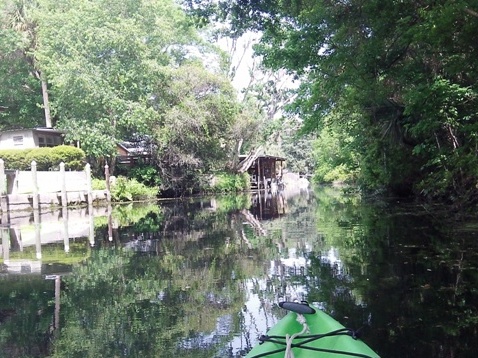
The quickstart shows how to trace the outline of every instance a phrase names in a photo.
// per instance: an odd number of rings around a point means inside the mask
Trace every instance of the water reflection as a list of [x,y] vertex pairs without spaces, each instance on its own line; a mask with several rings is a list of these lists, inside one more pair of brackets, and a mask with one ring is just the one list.
[[[3,257],[0,284],[0,350],[10,357],[82,357],[89,356],[160,357],[241,357],[258,341],[256,340],[284,314],[275,304],[280,300],[297,298],[316,303],[346,325],[356,328],[366,326],[364,339],[384,357],[430,356],[443,357],[470,356],[477,350],[476,335],[477,258],[476,228],[460,225],[460,230],[414,206],[384,201],[368,203],[355,195],[346,195],[332,188],[321,188],[315,192],[281,192],[277,194],[262,192],[249,195],[172,201],[154,205],[126,205],[101,212],[92,218],[86,214],[74,221],[85,231],[62,227],[64,215],[57,215],[60,224],[51,239],[41,239],[41,249],[22,232],[2,241]],[[42,269],[34,274],[14,275],[10,265],[14,257],[28,254],[36,261],[40,251],[41,261],[63,266],[58,271]],[[35,237],[35,217],[30,235]],[[94,239],[91,238],[91,222],[94,226]],[[41,219],[41,229],[49,220]]]
[[[85,250],[76,250],[75,242],[79,239],[88,238],[90,245],[94,246],[94,216],[107,215],[100,209],[91,207],[74,210],[65,208],[61,209],[41,212],[37,210],[30,212],[14,212],[2,215],[1,228],[1,239],[0,254],[3,259],[2,270],[10,274],[19,273],[50,273],[52,267],[46,267],[50,264],[57,264],[62,258],[72,262],[78,262],[86,258]],[[75,249],[71,251],[71,243]]]

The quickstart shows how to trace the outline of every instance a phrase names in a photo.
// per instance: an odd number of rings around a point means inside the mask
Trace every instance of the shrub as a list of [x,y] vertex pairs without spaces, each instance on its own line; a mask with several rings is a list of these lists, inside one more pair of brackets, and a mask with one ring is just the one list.
[[215,176],[209,189],[213,192],[220,193],[218,192],[224,193],[242,191],[248,190],[250,187],[250,179],[247,173],[240,174],[236,174],[220,173]]
[[0,150],[0,156],[4,161],[6,169],[19,170],[30,170],[32,161],[37,162],[37,170],[45,171],[48,170],[57,170],[61,162],[65,163],[65,168],[72,170],[83,170],[85,163],[85,154],[81,149],[70,146],[63,145],[55,147],[45,147],[29,149]]
[[[123,176],[119,176],[113,181],[110,188],[112,201],[117,202],[148,200],[155,199],[158,193],[158,189],[155,187],[148,187],[134,179],[129,179]],[[106,183],[104,179],[92,178],[92,190],[106,190]]]
[[71,146],[65,145],[61,145],[50,148],[50,154],[52,162],[52,166],[58,166],[61,162],[65,163],[65,169],[74,170],[83,170],[85,165],[85,155],[84,151],[78,148]]
[[250,188],[250,177],[248,173],[244,173],[240,174],[236,174],[235,179],[235,184],[236,190],[240,191],[249,190]]
[[130,179],[123,177],[117,177],[113,185],[111,185],[111,193],[112,201],[119,202],[130,201],[145,200],[157,198],[156,197],[158,193],[158,188],[152,188],[148,187],[134,179]]
[[141,165],[131,169],[129,177],[135,179],[141,183],[151,187],[159,187],[161,184],[161,179],[159,175],[158,170],[156,167],[149,165]]
[[5,165],[5,169],[20,170],[28,170],[30,167],[30,162],[28,162],[27,157],[29,153],[32,149],[10,149],[6,150],[0,150],[0,158],[4,160]]
[[47,171],[53,166],[50,153],[51,152],[50,148],[35,148],[28,153],[25,158],[28,164],[28,169],[31,169],[31,165],[32,161],[36,162],[38,172],[39,171]]
[[101,179],[93,178],[91,183],[92,185],[92,190],[105,190],[106,188],[106,183],[104,179]]

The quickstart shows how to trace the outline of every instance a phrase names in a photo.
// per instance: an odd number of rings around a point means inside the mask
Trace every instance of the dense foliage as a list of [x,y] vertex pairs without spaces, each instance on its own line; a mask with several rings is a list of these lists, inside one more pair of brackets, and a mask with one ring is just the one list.
[[[8,75],[0,77],[0,129],[34,127],[48,122],[68,132],[67,140],[81,144],[89,160],[114,162],[117,141],[139,137],[152,153],[152,165],[160,176],[161,190],[177,195],[194,192],[202,186],[203,174],[235,169],[239,152],[254,149],[261,140],[269,153],[294,158],[293,169],[304,172],[316,169],[316,178],[322,181],[345,180],[358,182],[366,189],[386,188],[401,195],[414,194],[459,204],[473,202],[477,196],[477,86],[478,59],[475,36],[478,25],[478,4],[477,0],[445,1],[288,1],[236,1],[188,0],[183,2],[193,17],[189,17],[173,0],[124,1],[100,0],[89,1],[1,0],[0,5],[0,69]],[[246,32],[255,31],[262,35],[255,49],[268,72],[268,76],[246,88],[240,104],[228,78],[224,55],[202,38],[192,24],[203,26],[212,21],[229,25],[229,35],[236,39]],[[280,88],[285,75],[301,82],[295,92]],[[303,123],[303,131],[313,135],[299,140],[296,134],[298,117]],[[289,119],[278,121],[284,108],[288,109]],[[315,150],[310,150],[309,141],[315,137]]]
[[161,102],[165,99],[173,105],[166,106],[157,102],[159,115],[152,123],[152,134],[157,147],[157,162],[161,174],[162,182],[175,195],[199,191],[201,184],[199,179],[201,174],[214,172],[223,169],[233,153],[233,144],[230,140],[234,123],[238,110],[234,91],[230,83],[226,79],[206,72],[198,65],[184,65],[181,70],[172,69],[166,73],[166,83],[161,82],[156,85],[163,86],[157,97]]
[[[285,68],[300,78],[302,84],[295,103],[291,110],[305,121],[305,129],[309,131],[326,131],[324,135],[335,138],[336,156],[343,156],[346,150],[353,150],[353,158],[343,158],[343,163],[335,163],[331,169],[335,171],[338,164],[358,175],[362,185],[369,187],[385,186],[401,194],[412,193],[459,202],[472,200],[475,196],[478,167],[476,155],[477,138],[477,89],[476,80],[478,68],[476,37],[478,26],[478,2],[473,0],[451,1],[410,1],[355,1],[210,1],[192,0],[186,2],[198,19],[215,19],[230,24],[232,36],[239,36],[246,31],[258,31],[262,33],[261,43],[256,47],[256,52],[263,56],[265,65],[274,69]],[[327,142],[318,141],[318,152],[324,153]]]
[[34,61],[33,52],[36,42],[35,25],[22,10],[22,2],[0,0],[0,74],[0,129],[25,128],[34,127],[42,124],[43,113],[40,104],[42,103],[41,84],[38,77],[38,72]]
[[222,173],[215,176],[211,181],[209,186],[208,191],[218,193],[232,193],[245,191],[250,189],[250,178],[248,173],[236,174],[228,174]]
[[48,126],[47,111],[51,114],[51,124],[66,131],[66,141],[81,145],[93,167],[100,175],[105,161],[113,168],[119,141],[139,138],[152,155],[151,164],[159,174],[163,191],[179,195],[197,190],[203,172],[222,171],[235,166],[237,142],[249,142],[255,127],[244,120],[244,112],[249,112],[238,103],[236,94],[225,74],[222,53],[201,38],[182,9],[172,0],[115,1],[109,0],[80,1],[24,0],[1,0],[0,8],[0,65],[7,75],[0,78],[0,129],[35,127],[44,123]]
[[[158,194],[158,187],[149,187],[133,178],[129,179],[123,176],[120,176],[111,181],[110,186],[111,200],[114,202],[121,202],[142,201],[155,199]],[[92,182],[92,186],[94,190],[106,190],[106,184],[105,180],[95,179]]]

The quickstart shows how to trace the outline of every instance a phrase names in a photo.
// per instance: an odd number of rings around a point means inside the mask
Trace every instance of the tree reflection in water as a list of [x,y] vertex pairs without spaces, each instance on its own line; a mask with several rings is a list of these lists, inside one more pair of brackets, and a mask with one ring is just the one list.
[[[364,339],[384,357],[429,356],[443,357],[470,356],[477,351],[476,310],[478,251],[475,235],[478,229],[464,224],[454,228],[446,217],[437,218],[412,205],[383,201],[368,202],[355,195],[343,193],[331,188],[320,188],[313,192],[279,192],[276,196],[266,192],[242,196],[162,202],[155,210],[136,207],[117,208],[110,220],[95,220],[95,245],[91,249],[87,238],[82,242],[89,252],[83,262],[62,267],[60,280],[44,280],[46,273],[26,276],[3,274],[0,288],[0,350],[12,357],[111,357],[115,356],[142,357],[238,357],[244,355],[284,313],[276,304],[280,300],[297,298],[316,303],[347,326],[355,328],[365,326]],[[70,248],[69,256],[81,249],[78,239]]]

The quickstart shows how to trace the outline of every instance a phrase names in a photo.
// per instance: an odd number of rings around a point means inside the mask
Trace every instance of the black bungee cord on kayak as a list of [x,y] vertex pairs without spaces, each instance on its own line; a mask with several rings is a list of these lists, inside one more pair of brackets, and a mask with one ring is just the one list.
[[[286,347],[256,355],[250,358],[259,358],[282,352],[286,352],[292,348],[296,347],[313,351],[326,353],[346,355],[353,357],[368,358],[372,358],[368,355],[358,353],[313,347],[305,346],[308,343],[326,337],[341,335],[348,335],[355,339],[358,338],[360,329],[358,330],[353,330],[349,328],[344,328],[322,334],[310,335],[302,335],[302,332],[297,335],[293,335],[292,337],[286,336],[273,336],[263,335],[259,337],[260,344],[268,342],[284,345]],[[288,310],[295,312],[300,316],[303,314],[312,314],[316,312],[314,308],[310,307],[306,301],[302,301],[301,303],[293,302],[280,302],[279,306]],[[297,343],[292,343],[292,339],[301,339],[304,341]],[[304,332],[306,326],[304,326]]]
[[[319,339],[326,337],[341,335],[348,335],[356,339],[357,337],[357,331],[347,328],[337,330],[322,334],[316,335],[304,335],[296,336],[295,339],[303,339],[304,341],[297,343],[293,343],[289,346],[292,348],[296,347],[313,351],[337,354],[346,355],[353,357],[370,358],[370,356],[358,353],[343,351],[312,347],[306,346],[306,344]],[[277,349],[269,352],[259,354],[250,358],[255,358],[266,357],[276,353],[285,352],[287,344],[285,336],[273,336],[263,335],[259,337],[260,344],[265,342],[269,342],[284,345],[284,348]]]

